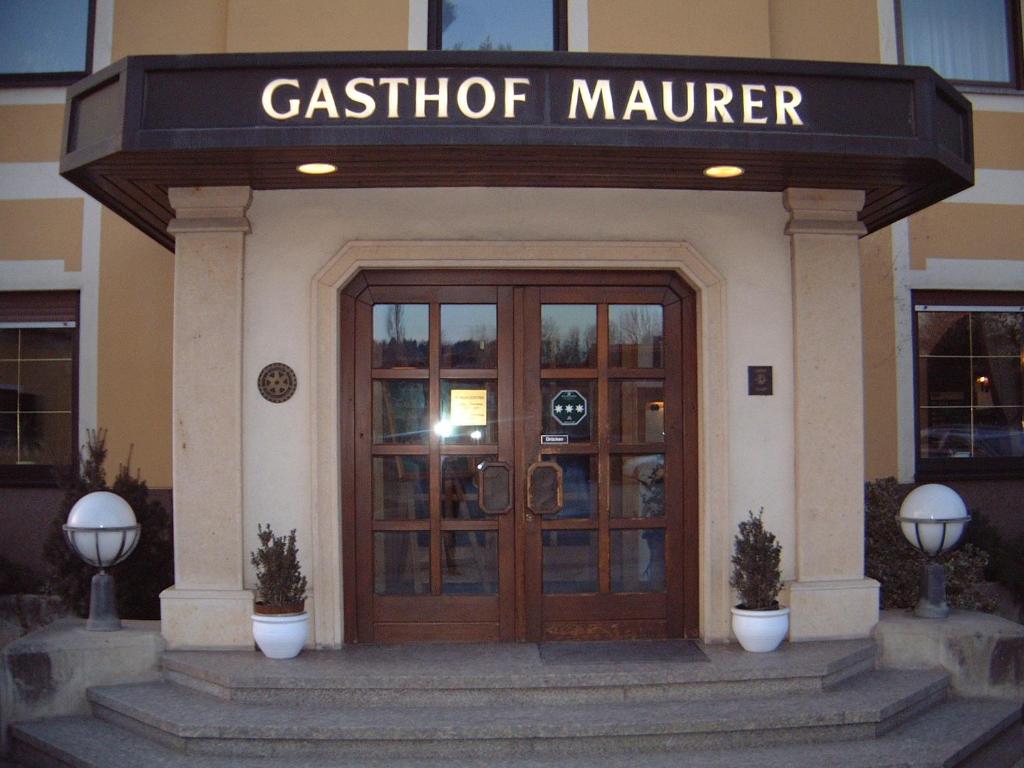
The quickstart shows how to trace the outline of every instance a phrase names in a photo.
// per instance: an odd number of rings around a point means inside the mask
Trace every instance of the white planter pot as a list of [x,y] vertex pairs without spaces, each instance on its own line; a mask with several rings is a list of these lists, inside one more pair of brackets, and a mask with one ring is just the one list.
[[305,612],[297,614],[269,615],[252,614],[253,636],[256,644],[266,657],[274,659],[286,659],[295,657],[300,653],[308,637],[309,629],[309,614]]
[[741,646],[748,652],[769,652],[775,650],[786,637],[789,627],[789,608],[780,608],[776,610],[749,610],[732,607],[732,629]]

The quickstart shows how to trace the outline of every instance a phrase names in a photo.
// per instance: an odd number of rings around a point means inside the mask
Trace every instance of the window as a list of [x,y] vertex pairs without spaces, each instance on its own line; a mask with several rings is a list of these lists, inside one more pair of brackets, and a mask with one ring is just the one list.
[[944,77],[955,82],[980,85],[1021,87],[1021,35],[1020,0],[897,0],[896,9],[901,63],[930,66]]
[[90,72],[94,10],[94,0],[1,0],[0,5],[0,86],[64,85],[72,83]]
[[918,439],[917,464],[918,478],[1017,475],[1024,471],[1024,293],[936,292],[914,292]]
[[0,482],[7,484],[53,484],[55,467],[74,460],[77,442],[78,293],[74,292],[20,292],[0,294]]
[[567,50],[567,0],[462,0],[429,0],[428,48],[436,50],[474,50],[540,51]]

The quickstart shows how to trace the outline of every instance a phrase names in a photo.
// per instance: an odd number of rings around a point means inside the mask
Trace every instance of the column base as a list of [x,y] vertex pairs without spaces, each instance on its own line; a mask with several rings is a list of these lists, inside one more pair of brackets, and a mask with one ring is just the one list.
[[868,578],[838,580],[791,582],[784,587],[781,597],[781,603],[791,608],[789,640],[793,641],[832,640],[869,637],[879,618],[879,582]]
[[161,631],[169,650],[227,649],[236,650],[254,650],[251,622],[253,607],[253,593],[248,590],[191,589],[172,586],[160,594],[161,606]]

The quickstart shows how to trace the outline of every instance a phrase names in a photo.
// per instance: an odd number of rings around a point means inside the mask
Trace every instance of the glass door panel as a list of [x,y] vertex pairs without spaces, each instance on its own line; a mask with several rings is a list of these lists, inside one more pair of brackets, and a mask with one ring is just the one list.
[[504,438],[498,422],[511,418],[511,297],[503,297],[504,311],[499,311],[498,288],[466,290],[443,286],[390,287],[374,290],[375,303],[355,305],[357,333],[369,341],[355,348],[356,376],[366,383],[354,387],[356,422],[368,405],[369,439],[358,442],[356,505],[364,505],[369,514],[357,515],[357,526],[372,552],[372,594],[362,599],[369,604],[359,613],[360,636],[373,641],[470,639],[481,640],[514,639],[513,520],[486,514],[480,506],[478,468],[482,463],[511,459],[511,432]]
[[681,477],[681,452],[667,444],[678,442],[681,436],[670,429],[679,419],[676,383],[667,382],[669,371],[679,372],[679,333],[665,334],[669,317],[678,322],[678,309],[665,304],[665,290],[631,290],[629,302],[619,302],[614,288],[527,288],[524,324],[525,374],[528,396],[523,403],[532,420],[524,433],[523,461],[549,461],[561,466],[563,506],[556,514],[528,515],[524,532],[527,575],[527,634],[535,639],[626,637],[663,637],[681,633],[681,623],[670,607],[668,575],[679,571],[678,557],[669,545],[678,543],[680,493],[666,494],[666,477]]
[[609,320],[609,349],[608,362],[610,367],[641,368],[661,368],[663,364],[664,341],[663,320],[663,307],[656,305],[613,305],[608,306]]
[[596,530],[544,530],[543,535],[543,589],[545,594],[574,593],[592,593],[598,591],[598,575],[599,541]]
[[585,368],[595,366],[597,339],[597,317],[595,305],[565,304],[545,304],[541,309],[541,365],[545,368]]
[[440,368],[497,369],[497,319],[496,304],[463,305],[459,304],[441,304],[440,316],[441,352]]
[[409,368],[426,368],[428,364],[429,334],[428,311],[429,307],[425,304],[378,304],[373,307],[373,367],[380,369]]

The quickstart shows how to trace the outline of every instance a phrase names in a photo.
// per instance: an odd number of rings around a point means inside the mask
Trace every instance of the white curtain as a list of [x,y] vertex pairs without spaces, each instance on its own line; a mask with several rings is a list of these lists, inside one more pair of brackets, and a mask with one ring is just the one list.
[[901,0],[901,5],[904,63],[930,66],[944,77],[952,80],[1008,83],[1012,80],[1009,57],[1006,0]]

